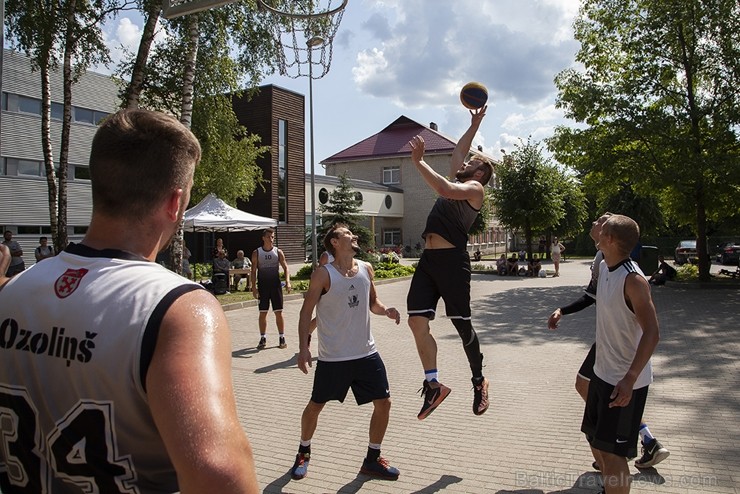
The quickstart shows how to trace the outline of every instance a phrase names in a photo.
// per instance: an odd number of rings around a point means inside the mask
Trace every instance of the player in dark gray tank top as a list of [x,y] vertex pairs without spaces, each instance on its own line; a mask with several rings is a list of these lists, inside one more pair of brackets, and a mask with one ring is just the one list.
[[450,389],[438,382],[437,347],[429,323],[435,316],[437,304],[441,297],[445,303],[446,313],[460,336],[471,370],[474,390],[473,413],[479,416],[488,409],[488,381],[482,374],[482,356],[479,342],[471,322],[470,297],[470,259],[466,248],[468,233],[482,206],[484,198],[484,187],[491,178],[493,171],[491,163],[479,156],[465,161],[471,150],[472,140],[488,108],[484,107],[471,112],[471,125],[457,143],[450,162],[449,176],[456,180],[450,181],[436,172],[423,160],[425,147],[423,137],[417,135],[410,143],[414,165],[426,182],[439,196],[428,217],[424,232],[425,248],[414,274],[407,299],[409,322],[425,374],[422,390],[424,403],[417,417],[422,421],[449,395]]

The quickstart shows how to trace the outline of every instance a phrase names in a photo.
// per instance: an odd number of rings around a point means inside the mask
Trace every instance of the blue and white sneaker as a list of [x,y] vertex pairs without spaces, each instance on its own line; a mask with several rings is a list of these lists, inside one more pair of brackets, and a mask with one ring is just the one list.
[[369,460],[366,458],[363,462],[360,472],[366,475],[377,477],[389,480],[397,480],[400,474],[398,469],[390,465],[388,461],[384,458],[380,457],[375,461]]
[[291,475],[292,479],[297,480],[302,479],[307,476],[307,472],[309,464],[310,458],[310,453],[300,453],[296,455],[296,459],[294,464],[291,470]]

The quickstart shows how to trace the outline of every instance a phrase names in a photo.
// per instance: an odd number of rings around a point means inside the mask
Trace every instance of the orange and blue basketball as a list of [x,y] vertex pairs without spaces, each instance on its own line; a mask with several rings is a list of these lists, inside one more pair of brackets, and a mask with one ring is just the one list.
[[478,82],[469,82],[462,87],[460,94],[460,99],[462,104],[467,108],[473,110],[482,108],[487,103],[488,97],[488,92],[486,87],[482,84]]

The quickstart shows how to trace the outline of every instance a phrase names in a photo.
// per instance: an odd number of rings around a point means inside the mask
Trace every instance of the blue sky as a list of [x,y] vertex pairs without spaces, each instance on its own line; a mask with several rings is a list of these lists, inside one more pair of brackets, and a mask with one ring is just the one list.
[[[402,115],[424,124],[435,122],[444,134],[458,138],[471,122],[468,112],[459,102],[459,89],[468,81],[481,81],[489,89],[489,109],[474,143],[495,157],[501,157],[500,149],[511,151],[520,138],[541,140],[552,135],[554,126],[563,123],[562,112],[554,107],[556,94],[553,79],[558,72],[573,65],[578,46],[572,35],[572,26],[579,4],[578,0],[349,0],[334,45],[331,69],[327,75],[313,82],[315,156],[317,173],[323,173],[320,161],[376,133]],[[132,13],[119,18],[105,28],[110,47],[123,45],[134,51],[138,45],[142,21]],[[308,104],[308,79],[273,75],[264,80],[264,84],[274,84],[306,95]],[[307,169],[309,155],[307,142]]]

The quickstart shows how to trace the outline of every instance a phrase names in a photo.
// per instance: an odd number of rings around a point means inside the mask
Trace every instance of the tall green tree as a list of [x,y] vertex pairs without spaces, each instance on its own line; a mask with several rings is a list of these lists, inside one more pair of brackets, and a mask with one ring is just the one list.
[[555,231],[562,235],[567,235],[579,230],[585,216],[585,200],[574,180],[558,168],[549,157],[544,156],[542,144],[529,138],[527,142],[516,145],[515,150],[504,158],[503,163],[497,168],[498,188],[494,189],[492,197],[497,217],[506,228],[523,232],[526,240],[528,256],[532,257],[532,241],[535,234]]
[[[358,242],[363,251],[358,254],[358,258],[366,258],[366,251],[374,246],[373,232],[360,224],[365,218],[361,213],[361,202],[356,196],[356,192],[353,187],[346,172],[338,176],[338,185],[330,194],[327,203],[318,207],[321,218],[321,222],[317,230],[317,250],[320,254],[324,250],[321,242],[331,225],[338,223],[345,223],[353,233],[359,237]],[[307,242],[310,246],[310,231],[307,237]]]
[[[8,29],[8,40],[14,48],[21,49],[31,60],[33,69],[39,71],[41,81],[42,119],[40,140],[42,145],[47,182],[49,217],[54,245],[58,252],[67,246],[67,177],[71,119],[71,110],[73,86],[87,69],[94,64],[110,62],[109,52],[103,38],[101,26],[119,12],[132,8],[133,3],[125,0],[57,0],[45,2],[39,1],[7,0],[6,5],[6,15],[5,22]],[[58,68],[61,62],[63,75],[63,116],[61,137],[57,161],[54,156],[50,122],[51,107],[50,72]]]
[[583,67],[564,70],[555,79],[559,92],[557,107],[565,109],[566,116],[582,124],[578,128],[559,127],[549,143],[556,159],[577,169],[591,185],[618,193],[622,184],[629,184],[637,195],[656,197],[669,220],[679,225],[690,225],[698,240],[700,280],[709,280],[709,259],[706,240],[708,223],[736,215],[740,194],[740,148],[738,134],[740,119],[740,6],[736,0],[642,0],[621,1],[585,0],[575,23],[575,37],[582,44],[576,59]]
[[[256,0],[247,0],[163,22],[162,42],[153,46],[153,21],[161,10],[161,3],[143,2],[142,9],[146,12],[147,21],[135,59],[131,57],[118,73],[130,81],[122,91],[127,107],[143,106],[168,112],[178,116],[182,123],[191,128],[203,146],[203,159],[196,172],[192,202],[211,192],[217,192],[227,203],[235,204],[237,199],[248,200],[263,179],[255,160],[268,149],[259,146],[257,136],[252,136],[239,124],[231,106],[231,94],[239,94],[246,80],[250,88],[258,83],[264,73],[272,71],[277,47],[265,15],[258,11]],[[172,269],[179,272],[181,268],[181,235],[177,234],[170,249]]]

